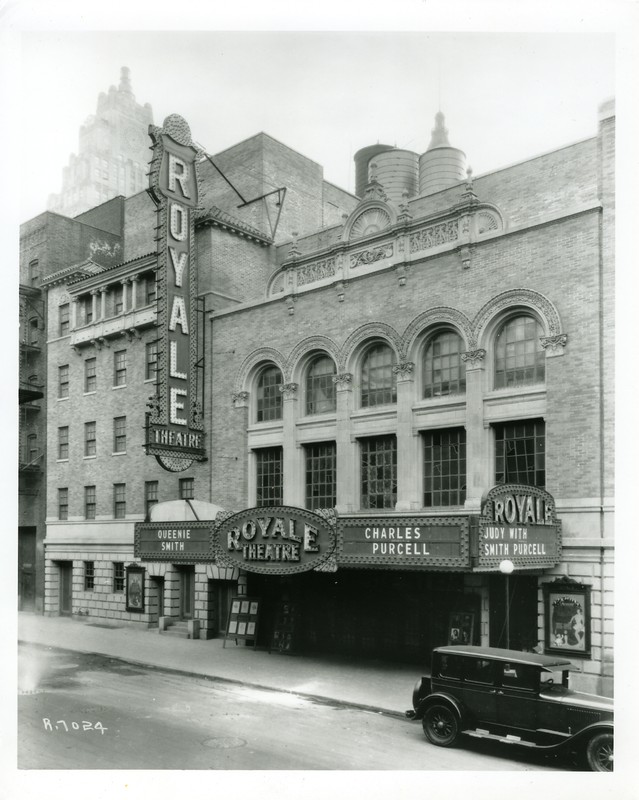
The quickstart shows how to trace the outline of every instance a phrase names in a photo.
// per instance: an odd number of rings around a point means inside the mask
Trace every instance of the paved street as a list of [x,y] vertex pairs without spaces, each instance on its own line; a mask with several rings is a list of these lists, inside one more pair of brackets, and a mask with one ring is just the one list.
[[517,754],[473,741],[453,749],[435,748],[426,742],[419,723],[335,703],[320,702],[294,694],[163,672],[100,655],[64,652],[22,644],[19,653],[19,720],[18,765],[20,769],[71,769],[308,770],[399,770],[552,771],[573,769],[569,763],[548,762],[533,754]]

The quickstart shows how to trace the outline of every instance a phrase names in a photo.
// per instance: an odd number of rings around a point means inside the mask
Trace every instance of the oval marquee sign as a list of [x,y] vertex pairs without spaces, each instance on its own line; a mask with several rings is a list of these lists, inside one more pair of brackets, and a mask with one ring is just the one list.
[[323,563],[334,553],[336,538],[334,512],[328,511],[325,515],[293,507],[279,506],[247,509],[220,520],[216,525],[215,536],[215,552],[218,560],[251,572],[277,575],[298,573],[314,569]]

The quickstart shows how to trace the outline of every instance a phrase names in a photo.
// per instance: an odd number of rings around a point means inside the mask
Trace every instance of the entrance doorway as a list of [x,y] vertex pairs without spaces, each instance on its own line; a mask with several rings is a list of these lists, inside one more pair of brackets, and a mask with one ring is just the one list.
[[[538,644],[538,578],[534,575],[515,574],[508,575],[491,575],[489,581],[489,643],[491,647],[498,647],[529,651]],[[508,614],[506,612],[508,601]]]
[[232,598],[237,594],[237,583],[233,581],[214,581],[215,601],[215,607],[217,610],[217,631],[222,635],[226,634],[230,606]]
[[59,616],[71,616],[72,612],[72,589],[73,563],[69,561],[58,562],[59,572]]
[[36,538],[36,527],[19,527],[19,551],[18,555],[19,565],[18,581],[19,601],[19,611],[35,611],[35,597],[36,593],[35,580]]
[[164,616],[164,577],[154,576],[150,580],[149,605],[150,621],[151,624],[158,624],[160,617]]
[[179,568],[180,580],[180,596],[179,619],[184,620],[189,620],[193,619],[194,609],[195,568],[192,566],[187,566]]

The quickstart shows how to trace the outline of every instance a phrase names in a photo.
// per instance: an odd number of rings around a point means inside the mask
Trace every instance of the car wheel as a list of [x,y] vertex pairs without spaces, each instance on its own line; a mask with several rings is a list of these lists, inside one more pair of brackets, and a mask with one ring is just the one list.
[[613,772],[613,735],[610,733],[599,733],[592,737],[588,742],[586,748],[586,759],[588,767],[591,771],[609,772]]
[[459,714],[447,705],[440,704],[436,704],[428,707],[425,712],[423,719],[423,726],[424,732],[429,741],[434,744],[440,746],[452,746],[458,737],[460,726]]

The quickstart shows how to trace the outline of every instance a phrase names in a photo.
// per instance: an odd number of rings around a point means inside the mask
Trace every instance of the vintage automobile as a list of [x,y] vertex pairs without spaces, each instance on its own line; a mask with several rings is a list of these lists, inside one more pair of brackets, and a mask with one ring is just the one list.
[[435,647],[432,655],[431,676],[419,678],[413,690],[413,708],[405,713],[409,718],[421,720],[426,738],[436,746],[452,746],[463,735],[502,742],[511,745],[532,748],[548,753],[561,751],[576,753],[587,769],[608,772],[613,771],[613,701],[609,698],[574,691],[569,688],[569,672],[578,669],[563,657],[469,645]]

